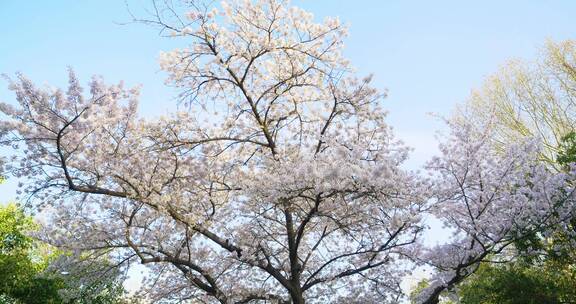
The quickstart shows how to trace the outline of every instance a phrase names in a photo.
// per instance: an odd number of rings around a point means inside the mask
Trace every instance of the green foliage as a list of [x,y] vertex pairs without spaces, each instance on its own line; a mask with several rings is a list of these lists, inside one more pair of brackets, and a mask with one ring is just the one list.
[[551,265],[544,265],[537,267],[520,263],[512,263],[503,265],[495,265],[483,264],[471,278],[459,287],[460,303],[465,304],[542,304],[569,303],[576,298],[576,280],[574,269],[557,269]]
[[561,165],[565,166],[571,163],[576,162],[576,132],[572,131],[562,137],[557,158],[557,162]]
[[35,229],[34,224],[31,218],[25,216],[15,204],[10,204],[0,209],[0,254],[5,255],[19,252],[30,248],[32,244],[32,239],[25,234],[26,232]]
[[64,287],[63,283],[60,280],[56,279],[41,277],[36,274],[32,274],[20,281],[17,281],[18,284],[16,288],[10,292],[10,296],[17,300],[17,303],[37,304],[52,303],[63,303],[59,295],[59,290]]
[[[122,297],[124,290],[118,273],[105,277],[89,277],[99,268],[108,266],[102,260],[94,261],[90,264],[94,271],[85,267],[77,267],[70,275],[63,275],[49,270],[48,265],[58,259],[66,258],[68,255],[57,250],[26,235],[37,228],[31,217],[25,215],[21,208],[12,203],[0,208],[0,304],[17,304],[21,303],[32,304],[70,303],[79,304],[118,304],[123,303]],[[71,292],[74,296],[64,296]]]
[[13,303],[61,303],[60,298],[58,294],[58,290],[63,287],[61,282],[57,279],[46,278],[39,276],[40,272],[45,268],[46,264],[44,259],[38,261],[32,258],[34,251],[38,248],[38,244],[26,234],[36,228],[31,217],[26,216],[15,204],[11,204],[0,208],[0,293],[2,296],[0,302]]

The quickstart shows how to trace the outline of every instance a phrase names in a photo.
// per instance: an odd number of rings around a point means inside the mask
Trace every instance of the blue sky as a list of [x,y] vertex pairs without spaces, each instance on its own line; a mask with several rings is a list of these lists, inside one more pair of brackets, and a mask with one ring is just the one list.
[[[389,89],[389,96],[384,105],[390,112],[388,121],[395,128],[397,136],[416,149],[408,166],[416,168],[436,151],[435,132],[443,125],[427,113],[448,114],[456,103],[464,101],[472,88],[479,86],[484,78],[509,59],[518,58],[533,59],[547,38],[558,40],[576,37],[576,1],[527,0],[485,1],[313,0],[299,0],[291,2],[312,12],[319,18],[326,16],[338,16],[350,26],[350,36],[347,41],[345,53],[361,74],[374,73],[376,86],[381,90]],[[123,0],[82,1],[62,0],[40,1],[0,0],[0,27],[2,31],[2,41],[0,45],[0,73],[12,75],[19,70],[39,84],[46,83],[58,86],[66,86],[66,66],[72,66],[85,84],[93,74],[103,75],[109,83],[124,79],[128,85],[143,84],[141,108],[143,115],[150,116],[175,108],[174,91],[163,85],[164,75],[159,71],[157,60],[160,51],[183,45],[183,41],[158,37],[155,29],[139,24],[120,25],[131,20]],[[15,180],[0,186],[3,201],[14,198]],[[14,97],[6,88],[6,82],[0,79],[0,101],[12,102]],[[137,13],[151,2],[143,0],[128,0],[129,6]]]

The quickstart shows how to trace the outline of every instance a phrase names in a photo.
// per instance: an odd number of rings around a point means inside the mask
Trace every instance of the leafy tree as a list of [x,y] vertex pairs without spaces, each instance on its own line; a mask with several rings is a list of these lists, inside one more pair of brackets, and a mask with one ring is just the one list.
[[[476,125],[454,126],[441,147],[441,154],[428,164],[430,179],[401,168],[409,150],[393,137],[380,102],[384,96],[371,87],[371,77],[357,78],[341,53],[346,30],[334,17],[317,24],[312,15],[301,9],[287,6],[285,1],[264,0],[256,1],[224,1],[220,11],[199,1],[185,2],[187,12],[180,16],[169,1],[155,3],[156,16],[143,22],[159,26],[162,32],[186,40],[190,46],[162,54],[160,65],[191,110],[151,120],[137,118],[138,90],[107,84],[95,77],[85,93],[72,71],[67,91],[37,87],[21,74],[10,84],[19,106],[1,104],[0,109],[8,118],[0,132],[0,144],[16,146],[9,173],[28,178],[24,189],[37,208],[46,203],[53,207],[48,233],[54,245],[79,252],[105,250],[114,253],[113,266],[136,260],[152,268],[143,291],[150,302],[257,303],[324,303],[328,302],[395,303],[402,297],[400,283],[415,262],[434,266],[438,271],[417,298],[421,303],[437,303],[441,293],[466,279],[488,257],[537,232],[544,233],[549,226],[563,222],[570,210],[548,203],[552,197],[566,207],[574,203],[570,174],[553,172],[536,160],[542,151],[534,141],[517,141],[495,155],[488,137],[490,130],[478,130]],[[433,214],[455,232],[445,245],[423,249],[419,243],[425,215]]]
[[469,101],[462,106],[457,112],[456,119],[462,122],[471,123],[494,129],[494,135],[492,139],[502,147],[527,137],[540,137],[545,148],[542,154],[542,158],[553,166],[557,166],[556,157],[560,151],[562,139],[573,130],[576,123],[576,77],[576,40],[566,40],[561,42],[548,41],[539,59],[533,62],[516,60],[506,63],[499,72],[489,77],[481,88],[474,91]]
[[35,229],[34,223],[31,218],[26,216],[15,204],[9,204],[1,209],[0,210],[0,237],[1,241],[0,246],[0,253],[4,255],[14,252],[18,253],[31,247],[32,239],[25,233]]
[[560,143],[559,148],[559,152],[556,161],[558,164],[564,166],[566,170],[571,170],[568,166],[576,161],[576,132],[572,131],[563,137]]
[[[77,265],[69,266],[65,276],[60,273],[63,268],[53,267],[55,263],[70,256],[59,251],[37,240],[32,239],[28,234],[38,229],[30,216],[25,215],[21,208],[14,204],[9,204],[0,208],[0,303],[25,303],[30,304],[39,303],[93,303],[106,304],[121,303],[123,293],[122,282],[118,273],[113,273],[107,277],[93,277],[96,271],[89,272],[86,268]],[[100,259],[92,262],[91,267],[100,269],[106,266]],[[68,293],[73,292],[72,296]]]
[[514,263],[498,265],[483,264],[470,280],[465,281],[458,289],[461,304],[477,304],[481,303],[488,304],[544,304],[571,303],[576,297],[575,281],[576,277],[576,269],[572,268],[560,268],[549,265],[543,265],[539,267],[532,267],[532,265],[524,265],[520,262],[512,262]]
[[58,294],[58,290],[63,287],[60,280],[42,277],[38,275],[46,266],[47,260],[43,257],[37,255],[34,251],[37,244],[26,234],[36,228],[31,218],[27,216],[14,204],[10,204],[0,209],[0,292],[3,296],[5,301],[12,299],[18,302],[27,303],[60,303],[60,298]]

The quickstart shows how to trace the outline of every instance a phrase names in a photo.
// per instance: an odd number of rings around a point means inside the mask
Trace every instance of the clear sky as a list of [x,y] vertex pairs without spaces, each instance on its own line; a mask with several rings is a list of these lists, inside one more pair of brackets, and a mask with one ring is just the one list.
[[[350,36],[347,41],[345,53],[361,74],[373,73],[376,87],[390,92],[385,106],[390,112],[388,121],[395,128],[397,136],[416,149],[408,166],[417,168],[436,151],[435,133],[443,125],[427,113],[449,114],[457,102],[465,101],[472,88],[480,86],[484,78],[507,60],[514,58],[533,59],[547,38],[558,40],[576,38],[576,1],[545,0],[423,1],[377,0],[296,0],[292,3],[312,12],[320,18],[324,16],[338,16],[350,26]],[[183,41],[158,37],[155,29],[139,24],[120,25],[131,20],[123,0],[74,1],[68,0],[34,1],[0,0],[0,72],[13,76],[15,72],[22,72],[39,84],[45,83],[64,87],[67,82],[66,66],[72,66],[85,84],[93,74],[102,75],[109,82],[125,80],[128,85],[142,84],[141,113],[149,117],[175,108],[174,91],[163,85],[164,76],[159,70],[157,59],[160,51],[183,45]],[[15,197],[15,179],[0,186],[0,203]],[[6,89],[7,83],[0,79],[0,101],[13,102],[14,96]],[[129,7],[139,13],[142,7],[149,7],[150,2],[143,0],[128,0]]]

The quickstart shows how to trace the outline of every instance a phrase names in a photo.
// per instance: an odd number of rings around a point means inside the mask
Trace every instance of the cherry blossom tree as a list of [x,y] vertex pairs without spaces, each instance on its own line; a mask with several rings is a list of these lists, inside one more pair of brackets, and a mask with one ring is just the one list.
[[576,239],[576,235],[568,229],[570,219],[575,215],[573,173],[557,173],[541,160],[540,156],[544,148],[541,140],[533,139],[522,141],[508,147],[500,154],[494,152],[493,129],[477,130],[472,123],[463,125],[462,121],[450,124],[452,132],[446,143],[441,145],[441,155],[428,163],[427,168],[433,176],[431,196],[431,212],[436,218],[440,219],[452,234],[449,241],[445,244],[431,248],[425,248],[417,258],[438,270],[432,279],[430,285],[417,297],[420,303],[437,303],[442,292],[454,287],[476,271],[481,262],[506,262],[505,257],[512,259],[518,252],[513,245],[537,234],[547,238],[558,227],[562,227]]
[[[218,10],[198,2],[186,3],[188,13],[181,17],[169,2],[154,3],[154,17],[139,21],[158,26],[163,34],[183,39],[189,46],[161,54],[161,68],[168,73],[168,83],[177,87],[188,110],[153,119],[138,118],[138,89],[106,84],[95,76],[85,93],[74,73],[70,72],[68,89],[39,88],[22,75],[9,82],[19,106],[0,105],[6,117],[0,126],[1,143],[14,149],[4,169],[13,176],[25,178],[23,190],[36,208],[44,208],[51,218],[47,233],[52,243],[63,248],[109,254],[119,267],[137,261],[150,267],[143,291],[151,302],[189,301],[212,303],[398,303],[402,296],[400,284],[415,263],[426,263],[439,268],[437,281],[420,296],[425,303],[437,303],[439,293],[459,282],[490,254],[506,248],[510,241],[562,217],[568,204],[553,204],[571,197],[566,175],[549,173],[532,158],[536,144],[516,147],[503,157],[490,154],[481,139],[460,129],[444,147],[442,156],[429,163],[434,176],[428,179],[402,168],[410,150],[392,136],[381,105],[384,95],[370,86],[370,77],[358,78],[341,53],[347,29],[331,17],[318,24],[310,13],[275,0],[224,2]],[[421,248],[418,241],[426,212],[444,220],[455,233],[449,244],[440,248]]]
[[169,82],[179,87],[190,110],[152,120],[137,118],[138,89],[125,89],[122,84],[108,86],[95,77],[85,94],[72,71],[68,91],[38,88],[22,75],[10,83],[20,107],[3,106],[1,111],[12,118],[2,123],[3,143],[14,147],[16,153],[7,171],[29,180],[24,189],[38,203],[55,208],[51,236],[57,245],[78,250],[109,250],[120,263],[136,259],[152,268],[147,295],[152,301],[194,299],[207,302],[240,303],[270,301],[296,303],[338,301],[398,301],[400,279],[409,268],[401,262],[403,246],[415,242],[419,230],[419,182],[415,175],[400,168],[408,150],[392,137],[380,104],[383,96],[370,86],[370,77],[357,79],[341,53],[345,29],[336,18],[315,24],[311,14],[280,1],[241,1],[222,4],[221,13],[194,3],[185,20],[172,18],[176,25],[165,23],[163,13],[174,11],[156,6],[156,19],[147,20],[190,42],[187,48],[167,52],[161,55],[161,67],[169,74]]

